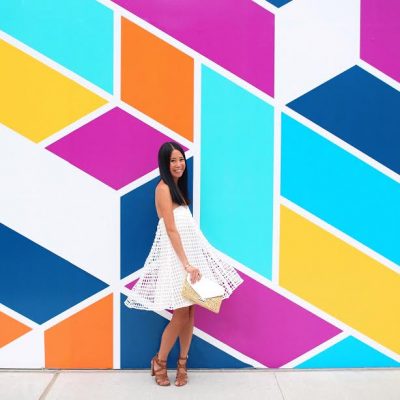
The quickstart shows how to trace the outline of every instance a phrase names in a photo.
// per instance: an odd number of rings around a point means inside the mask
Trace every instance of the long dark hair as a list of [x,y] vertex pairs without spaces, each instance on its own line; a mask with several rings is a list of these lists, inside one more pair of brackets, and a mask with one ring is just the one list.
[[[190,201],[188,197],[188,182],[187,163],[184,150],[183,151],[182,147],[176,142],[171,141],[163,143],[159,150],[158,155],[158,164],[160,173],[160,177],[169,187],[172,199],[176,203],[180,205],[190,204]],[[170,160],[172,151],[176,149],[184,156],[185,164],[185,169],[182,175],[178,180],[177,185],[175,183],[171,174],[170,169]]]

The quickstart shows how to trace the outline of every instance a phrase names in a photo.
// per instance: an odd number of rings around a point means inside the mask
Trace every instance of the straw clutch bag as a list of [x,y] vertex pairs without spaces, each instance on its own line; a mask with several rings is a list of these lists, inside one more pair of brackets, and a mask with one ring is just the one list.
[[185,278],[182,290],[182,296],[207,309],[215,313],[219,312],[223,297],[224,292],[224,288],[214,281],[202,276],[201,279],[193,284],[190,281],[190,274],[187,274]]

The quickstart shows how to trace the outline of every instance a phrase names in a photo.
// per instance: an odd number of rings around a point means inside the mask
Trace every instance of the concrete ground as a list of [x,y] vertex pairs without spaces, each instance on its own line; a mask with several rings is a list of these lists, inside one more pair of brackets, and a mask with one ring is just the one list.
[[277,370],[273,369],[261,370],[189,370],[189,383],[183,387],[174,387],[173,382],[175,370],[168,370],[172,385],[168,387],[160,387],[156,385],[148,370],[4,370],[0,371],[0,400],[7,400],[115,400],[152,399],[229,400],[237,399],[244,400],[358,400],[400,400],[400,369],[359,369],[337,370]]

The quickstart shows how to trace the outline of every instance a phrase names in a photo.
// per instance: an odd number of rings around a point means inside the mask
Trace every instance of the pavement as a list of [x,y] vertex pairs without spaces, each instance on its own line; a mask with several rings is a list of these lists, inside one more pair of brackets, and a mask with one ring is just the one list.
[[400,369],[390,369],[303,370],[283,369],[217,370],[189,370],[189,383],[182,387],[176,387],[172,384],[176,372],[172,369],[168,370],[171,386],[159,388],[148,370],[12,370],[0,369],[0,400],[132,400],[179,399],[202,400],[265,400],[400,400]]

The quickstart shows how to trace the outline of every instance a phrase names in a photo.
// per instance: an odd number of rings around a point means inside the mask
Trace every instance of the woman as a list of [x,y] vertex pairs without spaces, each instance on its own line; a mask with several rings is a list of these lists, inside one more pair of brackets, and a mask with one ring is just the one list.
[[151,361],[151,371],[158,385],[165,386],[171,385],[167,373],[167,356],[179,336],[180,348],[180,355],[178,359],[175,386],[184,386],[187,382],[187,360],[193,332],[194,320],[194,303],[181,295],[182,285],[188,272],[192,284],[199,280],[203,275],[215,281],[225,288],[223,298],[227,298],[243,281],[234,268],[227,264],[217,256],[214,248],[208,243],[195,222],[189,209],[186,162],[184,151],[177,142],[166,142],[159,148],[158,159],[160,179],[155,191],[155,204],[159,220],[153,244],[142,271],[142,275],[131,291],[125,302],[127,307],[145,310],[173,310],[173,315],[162,335],[159,350]]

